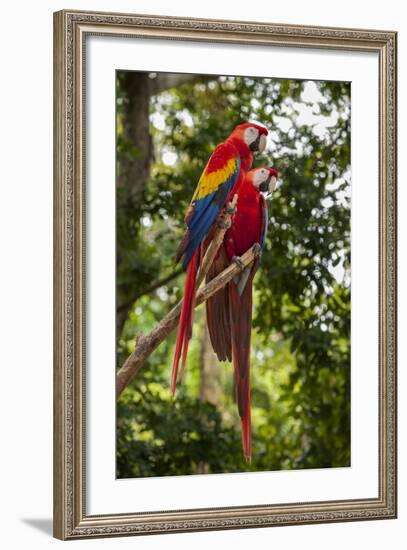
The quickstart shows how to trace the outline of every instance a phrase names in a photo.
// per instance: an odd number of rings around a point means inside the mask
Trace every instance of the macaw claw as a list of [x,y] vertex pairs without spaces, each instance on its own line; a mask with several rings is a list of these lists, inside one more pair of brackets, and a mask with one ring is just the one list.
[[232,259],[233,262],[237,264],[241,271],[243,271],[244,270],[246,266],[245,265],[239,256],[233,256]]
[[231,221],[230,219],[226,219],[225,215],[223,213],[219,215],[217,219],[217,227],[220,229],[224,229],[226,230],[230,228],[231,226]]
[[237,210],[236,206],[234,206],[232,202],[228,202],[226,205],[225,210],[226,213],[230,215],[232,215],[236,214]]
[[261,248],[260,244],[256,242],[252,246],[252,250],[254,254],[259,254],[261,250]]

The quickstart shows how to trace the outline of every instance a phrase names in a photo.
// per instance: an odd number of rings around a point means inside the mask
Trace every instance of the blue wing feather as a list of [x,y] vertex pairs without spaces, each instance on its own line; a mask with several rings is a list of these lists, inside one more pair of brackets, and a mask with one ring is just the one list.
[[208,233],[224,205],[230,192],[235,184],[238,178],[240,167],[240,162],[238,162],[236,171],[223,183],[219,187],[216,191],[200,199],[196,200],[193,204],[193,211],[187,223],[188,231],[188,237],[184,255],[183,264],[184,270],[187,267],[196,249],[202,242]]

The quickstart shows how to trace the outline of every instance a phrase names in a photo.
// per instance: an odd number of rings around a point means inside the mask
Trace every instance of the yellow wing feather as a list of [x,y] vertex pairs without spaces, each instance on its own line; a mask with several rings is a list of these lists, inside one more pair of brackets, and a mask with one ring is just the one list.
[[236,158],[232,158],[227,161],[225,165],[222,169],[211,172],[208,174],[206,173],[207,166],[201,176],[197,186],[196,190],[192,199],[192,202],[200,199],[217,190],[219,186],[223,183],[235,172],[236,168],[237,162]]

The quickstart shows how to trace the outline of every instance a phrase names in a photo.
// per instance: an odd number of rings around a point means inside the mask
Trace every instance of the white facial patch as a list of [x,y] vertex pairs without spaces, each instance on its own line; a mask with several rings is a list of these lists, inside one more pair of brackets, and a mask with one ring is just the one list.
[[250,146],[251,143],[255,142],[258,136],[259,132],[255,127],[250,126],[244,130],[244,140],[246,144],[246,145]]
[[254,185],[258,188],[262,183],[266,181],[269,175],[269,173],[266,169],[262,168],[256,170],[254,174],[253,181]]

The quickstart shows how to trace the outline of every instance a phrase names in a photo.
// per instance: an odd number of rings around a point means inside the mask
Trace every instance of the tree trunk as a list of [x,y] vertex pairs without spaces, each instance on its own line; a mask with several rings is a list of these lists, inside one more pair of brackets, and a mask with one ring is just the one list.
[[129,150],[124,153],[117,159],[120,170],[118,174],[117,183],[125,186],[132,194],[137,195],[141,194],[147,185],[150,172],[150,165],[153,159],[153,150],[149,119],[151,97],[169,89],[176,87],[193,80],[201,80],[194,75],[170,74],[163,73],[152,78],[149,73],[126,71],[123,75],[121,86],[124,93],[123,114],[123,124],[124,138]]
[[[123,185],[132,196],[141,198],[149,180],[151,163],[154,159],[154,152],[150,128],[150,104],[152,96],[157,95],[167,90],[181,85],[190,81],[201,80],[205,81],[208,77],[199,77],[195,75],[173,74],[164,73],[155,75],[149,73],[126,71],[122,75],[121,85],[123,101],[123,137],[127,147],[117,156],[117,178],[116,185]],[[117,297],[116,328],[117,338],[121,335],[125,321],[134,302],[124,288],[117,288]]]
[[140,195],[146,187],[150,171],[150,164],[152,160],[152,143],[149,122],[149,110],[152,88],[151,79],[147,73],[136,73],[129,71],[124,73],[122,87],[124,93],[123,114],[123,127],[124,139],[129,149],[118,158],[118,163],[120,170],[117,183],[123,185],[134,195]]

